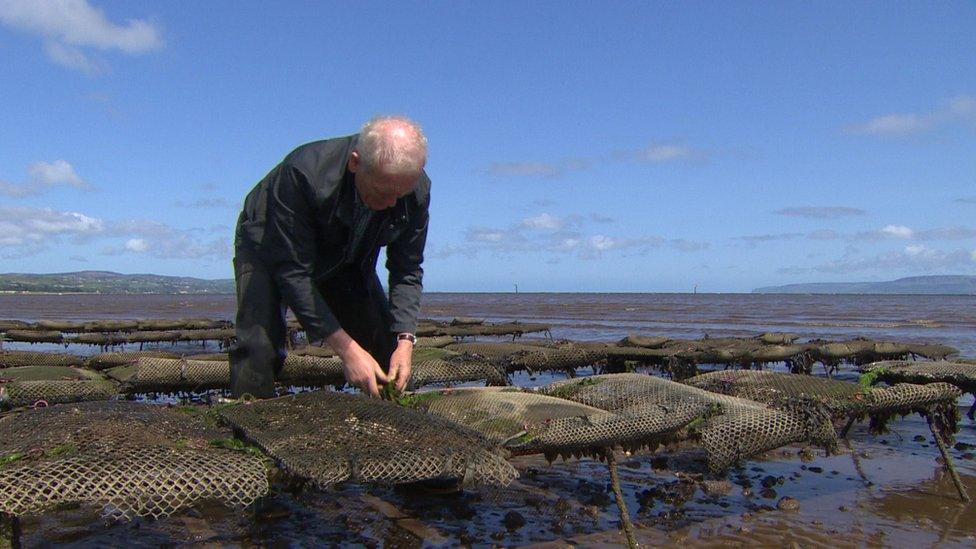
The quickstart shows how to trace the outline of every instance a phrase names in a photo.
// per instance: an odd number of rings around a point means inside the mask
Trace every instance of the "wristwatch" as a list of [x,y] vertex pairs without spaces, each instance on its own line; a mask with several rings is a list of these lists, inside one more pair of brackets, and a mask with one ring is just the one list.
[[410,342],[415,345],[417,341],[416,335],[409,333],[401,333],[396,336],[398,341],[402,340],[406,340]]

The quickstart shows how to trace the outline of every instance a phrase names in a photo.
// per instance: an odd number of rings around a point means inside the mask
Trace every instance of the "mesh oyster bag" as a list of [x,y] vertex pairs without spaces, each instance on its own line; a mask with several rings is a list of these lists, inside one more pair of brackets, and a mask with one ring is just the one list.
[[[184,391],[199,391],[230,388],[230,366],[225,356],[219,355],[205,359],[180,358],[176,359],[139,356],[133,362],[106,370],[106,375],[121,382],[126,393]],[[305,386],[315,386],[345,383],[341,359],[308,355],[296,355],[288,354],[278,378],[279,382],[286,385]]]
[[63,343],[63,336],[60,331],[46,330],[21,330],[8,330],[4,333],[3,338],[10,341],[33,343]]
[[83,364],[86,361],[81,357],[76,355],[64,353],[10,350],[0,350],[0,368],[16,367],[21,366],[75,366]]
[[608,449],[619,445],[626,449],[634,450],[644,447],[656,448],[660,443],[673,439],[676,432],[709,412],[709,405],[691,403],[670,408],[645,409],[640,415],[619,414],[563,399],[514,388],[467,388],[448,391],[417,393],[412,396],[417,407],[480,432],[488,438],[503,445],[515,455],[544,454],[551,460],[558,456],[602,456]]
[[25,366],[4,369],[0,374],[0,408],[13,408],[34,405],[40,403],[48,404],[109,400],[120,394],[116,384],[93,371],[70,367],[58,366]]
[[408,387],[411,390],[430,385],[443,384],[451,384],[482,381],[489,385],[500,386],[509,385],[505,371],[490,361],[476,356],[460,353],[456,353],[438,348],[416,348],[413,353],[411,378]]
[[85,362],[85,367],[97,370],[103,370],[119,366],[131,365],[141,358],[161,358],[178,359],[182,356],[178,353],[166,351],[118,351],[116,352],[107,352],[99,353],[88,358]]
[[308,354],[300,355],[289,353],[285,360],[283,368],[278,377],[279,382],[286,385],[307,386],[341,385],[345,383],[345,376],[341,360],[336,357],[327,357]]
[[684,383],[713,392],[744,398],[780,407],[787,407],[798,404],[802,400],[822,406],[835,418],[860,417],[867,414],[882,416],[920,411],[939,405],[954,405],[961,392],[956,388],[946,383],[935,383],[927,385],[899,384],[889,387],[863,387],[856,383],[810,376],[767,371],[728,371],[711,372],[688,379]]
[[223,409],[221,416],[269,454],[289,473],[309,480],[320,487],[348,480],[394,484],[441,478],[459,479],[467,483],[506,484],[518,476],[499,448],[479,434],[442,418],[369,397],[325,391],[314,391]]
[[892,383],[902,382],[909,383],[920,383],[945,382],[959,387],[962,391],[976,394],[976,363],[970,363],[943,361],[879,361],[867,365],[861,370],[868,373],[875,372],[877,380]]
[[265,461],[261,456],[215,447],[212,442],[227,438],[229,434],[209,426],[200,418],[160,406],[121,401],[100,403],[83,403],[30,410],[0,418],[0,453],[3,457],[0,467],[0,511],[16,516],[40,513],[63,504],[81,504],[95,506],[108,518],[125,519],[137,516],[158,518],[170,515],[203,501],[216,501],[231,507],[245,506],[267,493],[269,488]]
[[509,343],[485,343],[473,342],[449,345],[445,348],[451,351],[479,355],[491,359],[504,366],[508,372],[523,370],[536,371],[549,370],[572,371],[578,368],[593,365],[607,358],[607,352],[601,348],[590,348],[573,345],[548,345]]
[[749,400],[717,394],[665,379],[645,374],[609,374],[561,381],[539,388],[540,392],[608,411],[638,415],[663,408],[676,410],[689,405],[705,406],[713,408],[713,414],[689,430],[688,437],[698,442],[705,451],[709,468],[714,472],[721,471],[738,461],[791,443],[807,442],[830,448],[836,446],[836,436],[830,421],[817,421],[803,415],[777,409]]
[[417,336],[442,336],[446,335],[459,337],[472,336],[501,336],[510,335],[514,337],[519,337],[525,333],[542,332],[547,332],[551,329],[549,325],[529,323],[524,323],[517,321],[498,323],[467,323],[457,324],[427,320],[419,323],[417,330]]
[[451,351],[459,353],[466,353],[478,355],[492,359],[506,358],[519,352],[532,351],[540,347],[524,343],[498,342],[463,342],[446,345],[444,348]]
[[228,362],[216,361],[161,358],[140,355],[133,363],[108,369],[104,372],[112,378],[122,383],[125,393],[181,391],[198,391],[228,387],[230,383],[230,368]]

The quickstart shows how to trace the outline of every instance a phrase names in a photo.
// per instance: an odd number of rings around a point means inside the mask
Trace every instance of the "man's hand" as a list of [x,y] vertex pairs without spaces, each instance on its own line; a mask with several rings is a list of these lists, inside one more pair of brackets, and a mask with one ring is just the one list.
[[413,343],[408,340],[402,339],[397,341],[397,347],[391,357],[388,373],[388,377],[390,381],[395,381],[397,391],[403,392],[411,376]]
[[340,329],[326,339],[327,343],[337,352],[343,363],[343,369],[347,382],[373,397],[379,397],[378,383],[385,384],[390,381],[374,358],[349,336],[344,330]]

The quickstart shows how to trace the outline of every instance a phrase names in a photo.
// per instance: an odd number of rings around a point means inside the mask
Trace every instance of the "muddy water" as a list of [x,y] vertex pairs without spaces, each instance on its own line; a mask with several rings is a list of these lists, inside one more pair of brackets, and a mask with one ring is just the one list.
[[[937,459],[939,455],[923,418],[913,415],[890,423],[891,433],[874,436],[861,424],[849,436],[853,452],[842,444],[838,455],[825,456],[821,450],[794,445],[746,462],[721,479],[703,484],[697,481],[704,467],[702,456],[692,447],[667,448],[654,454],[619,455],[623,490],[641,542],[654,545],[710,546],[797,546],[810,547],[865,546],[921,547],[976,546],[976,505],[963,505]],[[24,541],[29,545],[64,543],[82,546],[192,544],[297,546],[328,544],[353,544],[401,546],[474,544],[487,545],[601,546],[624,543],[605,465],[590,459],[548,464],[536,456],[513,460],[522,476],[511,488],[474,488],[458,492],[417,486],[394,488],[346,485],[322,492],[279,485],[259,509],[243,513],[207,507],[161,521],[106,525],[84,509],[67,509],[46,518],[24,520]],[[857,336],[948,344],[976,357],[976,298],[969,296],[823,296],[563,294],[433,294],[425,296],[424,314],[429,317],[480,316],[493,320],[518,319],[551,323],[556,338],[610,340],[632,332],[683,337],[750,335],[767,330],[788,330],[806,337],[839,339]],[[233,299],[229,296],[5,296],[0,296],[0,318],[41,319],[233,317]],[[971,494],[976,495],[976,427],[964,416],[951,454]],[[531,386],[547,382],[549,378],[518,375],[515,383]],[[784,496],[797,500],[797,510],[776,509]],[[964,413],[972,398],[960,401]]]

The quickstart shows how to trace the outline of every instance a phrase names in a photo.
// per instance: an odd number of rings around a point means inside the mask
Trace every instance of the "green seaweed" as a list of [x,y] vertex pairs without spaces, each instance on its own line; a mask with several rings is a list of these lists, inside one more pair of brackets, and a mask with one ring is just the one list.
[[701,426],[704,422],[712,417],[722,413],[722,408],[720,404],[716,403],[712,403],[707,411],[704,412],[691,421],[686,427],[689,431],[694,431]]
[[396,388],[395,383],[390,383],[383,385],[380,391],[380,396],[382,400],[393,402],[398,402],[401,398],[401,392]]
[[57,446],[51,449],[47,454],[52,456],[69,455],[77,453],[78,451],[77,445],[73,442],[70,442]]
[[859,387],[864,394],[869,393],[872,389],[874,384],[875,384],[888,372],[883,368],[876,368],[860,375],[858,382]]
[[603,379],[596,379],[592,377],[584,377],[573,383],[567,383],[553,388],[548,392],[549,396],[570,400],[578,393],[581,388],[597,385],[603,381]]
[[220,448],[247,453],[261,457],[266,458],[265,454],[257,447],[249,444],[237,438],[230,437],[225,439],[219,439],[210,441],[210,445]]
[[208,427],[217,427],[221,425],[222,419],[219,413],[228,408],[239,405],[241,402],[229,402],[206,406],[198,405],[181,405],[173,408],[180,413],[200,418]]
[[11,463],[21,460],[25,454],[18,452],[14,452],[12,453],[0,456],[0,468]]
[[439,391],[426,391],[428,392],[415,393],[399,396],[396,400],[397,404],[405,407],[414,408],[419,408],[427,405],[433,401],[442,397],[444,395]]
[[512,446],[518,446],[530,443],[536,438],[536,435],[527,432],[507,443]]
[[428,347],[423,347],[421,348],[414,348],[412,355],[412,359],[413,363],[418,363],[423,361],[438,360],[445,360],[459,354],[442,348]]

